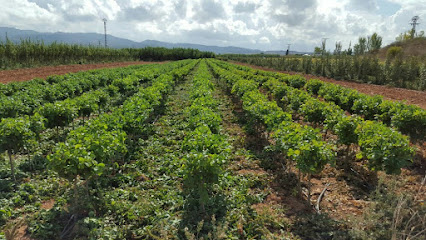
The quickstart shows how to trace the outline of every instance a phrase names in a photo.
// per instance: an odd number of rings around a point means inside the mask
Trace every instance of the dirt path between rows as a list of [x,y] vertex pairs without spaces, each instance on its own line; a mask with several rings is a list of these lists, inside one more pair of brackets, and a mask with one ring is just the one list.
[[268,71],[272,71],[290,74],[292,75],[297,74],[302,75],[308,79],[319,79],[325,82],[328,82],[340,85],[346,87],[355,89],[362,93],[372,95],[382,95],[386,99],[396,101],[401,101],[405,100],[409,104],[416,105],[426,110],[426,91],[419,91],[407,89],[391,87],[389,86],[368,84],[364,83],[360,83],[348,81],[331,79],[329,78],[295,72],[283,71],[279,71],[269,68],[261,67],[244,63],[236,62],[233,61],[233,63],[257,69]]
[[73,73],[81,71],[85,71],[94,69],[107,68],[124,67],[132,65],[162,63],[166,62],[155,62],[133,61],[130,62],[117,62],[109,63],[87,64],[64,65],[54,66],[48,66],[33,68],[18,69],[8,70],[4,70],[0,71],[0,83],[6,83],[18,81],[25,81],[30,80],[36,78],[45,78],[52,75],[61,75],[69,73]]

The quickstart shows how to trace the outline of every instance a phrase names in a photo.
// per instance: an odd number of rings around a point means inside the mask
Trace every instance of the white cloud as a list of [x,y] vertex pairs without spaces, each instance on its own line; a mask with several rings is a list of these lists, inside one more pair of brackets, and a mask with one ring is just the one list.
[[269,38],[265,37],[261,37],[258,42],[262,44],[269,44],[270,42]]
[[47,32],[61,31],[66,32],[103,32],[103,24],[101,20],[105,16],[108,20],[108,33],[116,36],[138,41],[149,39],[173,42],[184,42],[217,45],[230,45],[267,50],[286,49],[288,44],[292,44],[292,50],[309,51],[319,45],[323,37],[329,38],[327,45],[331,51],[336,41],[341,41],[345,49],[351,40],[353,45],[360,36],[366,36],[376,32],[383,37],[385,45],[392,42],[398,34],[410,29],[409,22],[412,16],[419,15],[422,23],[418,30],[425,30],[426,20],[426,0],[276,0],[116,0],[0,0],[2,11],[0,18],[1,26],[5,26]]
[[370,12],[374,11],[378,9],[378,5],[377,0],[349,0],[349,1],[346,6],[346,7],[348,10],[349,11],[361,11]]

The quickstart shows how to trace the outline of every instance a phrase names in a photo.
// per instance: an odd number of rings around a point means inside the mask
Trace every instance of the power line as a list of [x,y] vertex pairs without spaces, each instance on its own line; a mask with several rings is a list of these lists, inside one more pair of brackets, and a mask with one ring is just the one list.
[[107,48],[107,34],[106,25],[107,19],[105,18],[102,19],[104,23],[104,28],[105,42],[105,48]]
[[421,23],[416,22],[420,19],[419,16],[414,16],[411,20],[410,26],[411,24],[412,26],[412,30],[411,34],[412,36],[410,37],[414,38],[415,31],[416,27],[416,25],[418,25]]

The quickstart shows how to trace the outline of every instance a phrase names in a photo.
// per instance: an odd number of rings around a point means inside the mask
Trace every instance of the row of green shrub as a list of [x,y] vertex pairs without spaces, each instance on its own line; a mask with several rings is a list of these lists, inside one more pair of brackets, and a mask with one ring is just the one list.
[[276,70],[301,72],[303,73],[332,78],[339,80],[345,80],[384,85],[420,90],[426,90],[426,63],[421,58],[410,58],[403,60],[401,56],[389,56],[385,62],[381,62],[378,58],[369,56],[328,55],[320,57],[303,56],[293,57],[254,57],[250,55],[226,55],[219,58],[225,60],[233,60],[259,66],[272,68]]
[[[336,155],[335,148],[335,144],[324,141],[319,129],[293,122],[291,114],[280,108],[275,101],[271,101],[263,94],[259,91],[259,83],[251,78],[247,78],[240,75],[233,69],[222,68],[217,61],[209,61],[214,76],[231,88],[231,93],[235,94],[241,101],[243,109],[246,113],[251,126],[264,125],[271,135],[277,151],[281,152],[285,157],[294,162],[297,168],[303,173],[308,175],[309,179],[311,175],[321,172],[327,163],[334,163]],[[308,201],[310,201],[310,193],[308,193]]]
[[93,63],[127,61],[136,61],[140,60],[149,61],[154,61],[177,60],[187,59],[210,58],[216,55],[211,52],[203,52],[196,49],[178,48],[169,49],[160,47],[130,48],[115,49],[96,46],[89,46],[74,44],[59,43],[55,42],[50,44],[46,44],[42,41],[22,40],[18,44],[7,39],[4,43],[0,41],[0,69],[4,69],[28,67],[51,65]]
[[106,69],[75,73],[62,76],[50,76],[45,80],[39,79],[23,82],[12,83],[4,85],[0,84],[0,118],[19,116],[25,114],[29,115],[33,114],[35,110],[44,105],[62,101],[66,102],[100,88],[103,88],[110,93],[114,92],[116,87],[117,92],[122,93],[138,83],[151,79],[164,71],[164,67],[160,67],[153,65],[142,65],[118,69]]
[[[135,72],[130,76],[114,79],[109,92],[114,92],[124,102],[120,107],[115,106],[86,122],[66,129],[60,142],[51,143],[50,136],[49,121],[41,117],[38,123],[39,128],[34,128],[34,121],[26,116],[18,117],[14,119],[3,119],[0,123],[0,153],[6,152],[19,157],[19,170],[13,185],[4,183],[12,182],[13,174],[5,173],[6,168],[1,169],[2,176],[0,209],[0,229],[8,230],[11,224],[17,224],[15,220],[21,218],[23,213],[28,214],[34,212],[28,225],[27,231],[34,239],[56,239],[64,226],[60,221],[65,217],[76,216],[77,224],[85,226],[86,220],[80,218],[90,216],[93,221],[94,212],[101,219],[103,214],[108,215],[107,211],[112,208],[108,196],[104,196],[105,191],[98,186],[112,179],[120,178],[124,163],[128,162],[136,151],[134,147],[136,140],[146,135],[153,119],[157,114],[168,94],[174,89],[174,85],[190,73],[197,62],[191,60],[151,66]],[[34,184],[34,179],[41,179],[52,182],[57,188],[45,188],[47,192],[57,192],[59,188],[63,191],[57,195],[50,194],[48,200],[54,196],[55,206],[49,210],[39,209],[41,200],[46,196],[29,188],[29,181]],[[27,163],[22,163],[22,157],[29,157],[35,154],[44,160],[43,173],[29,176],[23,174],[22,169]],[[76,98],[63,100],[73,102],[93,92],[96,96],[96,91],[104,91],[104,87],[84,93]],[[89,234],[99,234],[99,226],[91,225]],[[162,74],[158,75],[152,74],[154,68],[162,68]],[[74,191],[71,197],[63,192],[71,192],[71,183],[74,183]],[[96,101],[85,101],[81,101],[93,106],[97,105]],[[29,145],[33,142],[39,146],[34,151]],[[128,221],[140,219],[131,219],[116,213]],[[36,139],[35,135],[41,135],[42,139]],[[11,157],[9,166],[13,167],[13,162]],[[55,170],[58,174],[52,174],[51,169]],[[87,233],[79,230],[78,235]],[[72,106],[71,110],[81,110]],[[0,238],[5,234],[0,231]],[[67,177],[70,181],[62,179]],[[152,84],[142,84],[147,82]]]
[[223,167],[228,159],[230,152],[230,146],[225,136],[219,133],[219,130],[222,122],[222,118],[218,112],[218,103],[213,97],[214,86],[211,81],[213,77],[208,70],[206,62],[202,61],[194,75],[192,81],[192,86],[190,92],[190,98],[191,104],[185,111],[187,116],[188,132],[184,139],[183,149],[187,154],[183,160],[185,165],[184,180],[185,191],[189,197],[198,200],[202,211],[205,211],[205,205],[213,193],[214,185],[220,183],[220,178],[223,174]]
[[[420,107],[406,104],[403,102],[386,100],[380,95],[371,96],[366,94],[361,93],[353,89],[344,87],[336,84],[328,83],[318,80],[309,81],[301,75],[291,75],[266,71],[255,70],[244,66],[232,65],[236,68],[242,70],[245,77],[254,79],[261,82],[267,81],[268,77],[276,78],[286,83],[288,86],[299,89],[303,88],[309,91],[311,94],[318,95],[328,101],[333,102],[345,111],[362,116],[365,120],[378,120],[389,126],[394,127],[404,134],[408,134],[414,139],[425,139],[426,133],[426,111]],[[275,92],[281,89],[274,89]]]
[[[307,81],[303,77],[295,75],[277,74],[277,78],[270,77],[268,72],[260,71],[256,71],[256,79],[258,84],[263,86],[271,92],[287,111],[295,111],[302,115],[305,121],[320,124],[333,131],[338,137],[338,141],[342,144],[349,145],[355,143],[359,145],[363,156],[369,160],[369,167],[374,170],[384,170],[388,173],[399,173],[401,168],[408,165],[413,157],[414,149],[410,147],[408,138],[395,130],[386,126],[381,122],[365,120],[357,116],[346,116],[345,111],[332,102],[323,102],[312,96],[307,92],[299,89],[305,86],[312,94],[318,87],[318,83],[323,83],[316,80]],[[254,73],[250,68],[243,67],[247,72],[237,70],[235,65],[227,64],[223,66],[236,74],[244,76]]]
[[58,143],[52,154],[48,156],[50,163],[53,167],[61,176],[72,179],[78,175],[86,179],[90,178],[97,175],[99,176],[114,169],[117,165],[116,163],[122,161],[124,156],[128,151],[125,140],[134,136],[140,136],[144,134],[146,129],[147,121],[158,106],[160,106],[162,100],[173,88],[174,83],[178,81],[190,72],[194,66],[195,61],[181,68],[173,70],[174,72],[162,75],[157,78],[149,88],[140,88],[136,94],[124,102],[123,106],[110,114],[104,114],[94,119],[87,124],[71,131],[68,135],[65,143]]

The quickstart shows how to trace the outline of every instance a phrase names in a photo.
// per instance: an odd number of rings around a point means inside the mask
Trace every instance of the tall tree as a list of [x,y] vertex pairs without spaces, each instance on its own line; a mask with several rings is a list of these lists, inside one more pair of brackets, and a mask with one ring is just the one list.
[[353,51],[351,47],[351,41],[349,45],[349,46],[346,52],[347,55],[352,55]]
[[342,51],[342,46],[341,42],[336,42],[335,46],[334,55],[340,55]]
[[365,53],[367,48],[367,39],[363,37],[359,37],[358,42],[358,43],[354,45],[354,51],[355,55],[361,55]]
[[326,40],[328,39],[323,39],[322,42],[321,46],[322,54],[323,56],[326,52]]
[[382,44],[382,37],[380,36],[376,33],[374,33],[374,34],[368,37],[367,49],[368,51],[372,51],[380,49],[380,48]]
[[319,55],[323,52],[322,51],[320,47],[315,47],[314,52],[314,54]]

